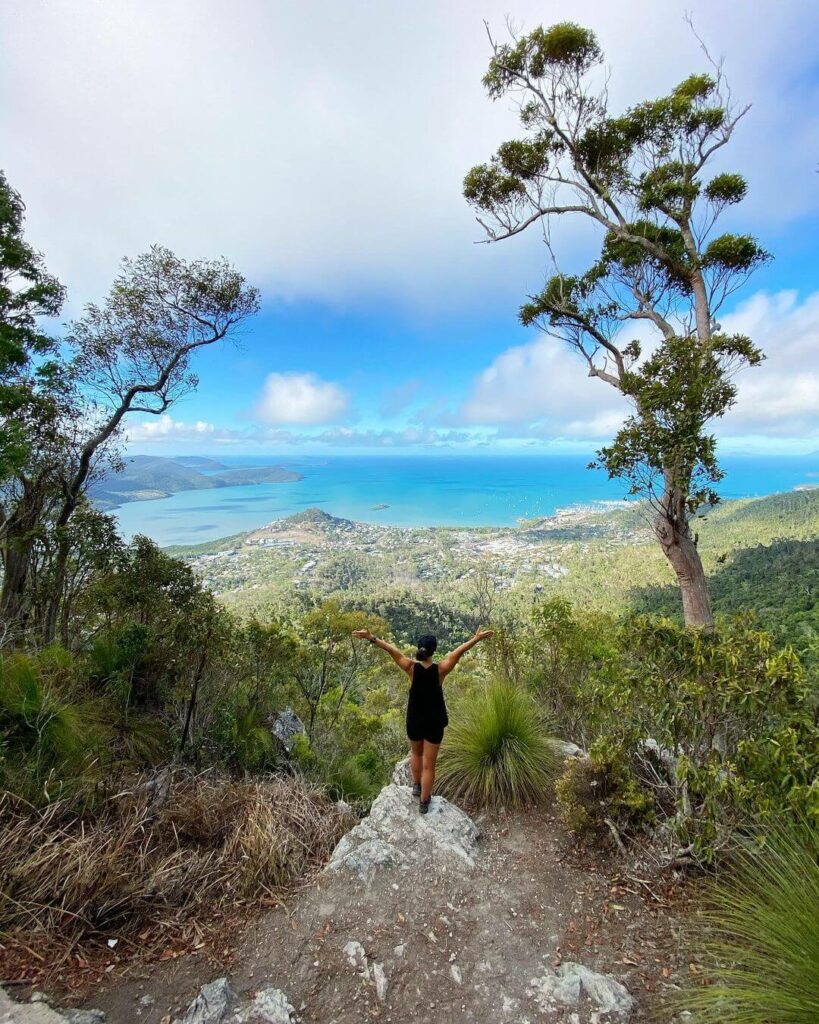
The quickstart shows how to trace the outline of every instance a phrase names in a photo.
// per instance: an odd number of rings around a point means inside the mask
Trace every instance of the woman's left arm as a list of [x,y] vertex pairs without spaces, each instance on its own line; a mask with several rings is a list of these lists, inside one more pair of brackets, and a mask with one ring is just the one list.
[[410,658],[393,645],[384,640],[377,637],[368,629],[354,630],[352,635],[356,638],[366,640],[388,654],[402,670],[409,674],[411,673],[413,662]]

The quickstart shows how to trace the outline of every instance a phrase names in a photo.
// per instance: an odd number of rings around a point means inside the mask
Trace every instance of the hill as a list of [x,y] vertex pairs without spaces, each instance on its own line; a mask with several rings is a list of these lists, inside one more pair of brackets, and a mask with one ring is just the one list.
[[138,455],[128,459],[122,471],[105,477],[91,485],[90,494],[95,503],[103,509],[110,509],[127,502],[154,499],[185,491],[292,481],[302,479],[299,474],[279,466],[246,467],[231,469],[214,460],[201,457],[170,457]]
[[[314,507],[244,535],[190,548],[174,548],[228,605],[245,614],[289,605],[297,591],[307,598],[335,596],[350,606],[370,608],[386,618],[398,635],[409,637],[434,623],[442,641],[455,640],[479,618],[529,606],[533,599],[562,596],[583,608],[617,613],[635,609],[680,616],[679,595],[669,568],[653,537],[645,508],[585,506],[513,528],[403,528],[351,522]],[[756,613],[761,624],[806,653],[819,635],[816,595],[819,589],[819,491],[811,490],[726,502],[699,523],[700,546],[718,614]]]

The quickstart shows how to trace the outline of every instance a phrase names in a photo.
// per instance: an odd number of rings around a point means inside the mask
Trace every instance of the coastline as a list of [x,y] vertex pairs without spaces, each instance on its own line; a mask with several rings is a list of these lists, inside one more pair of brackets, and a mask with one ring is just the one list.
[[[340,457],[321,460],[279,459],[276,463],[299,478],[285,482],[223,487],[174,493],[168,498],[127,503],[114,512],[125,538],[144,533],[161,546],[194,546],[249,532],[312,507],[351,521],[409,529],[430,528],[515,528],[522,523],[535,522],[581,507],[628,510],[634,503],[622,481],[610,481],[603,472],[588,469],[584,458],[533,456],[513,458],[490,456],[462,459],[454,456],[443,458]],[[742,459],[726,460],[726,478],[721,487],[722,499],[755,498],[808,486],[819,477],[819,458],[779,459]]]

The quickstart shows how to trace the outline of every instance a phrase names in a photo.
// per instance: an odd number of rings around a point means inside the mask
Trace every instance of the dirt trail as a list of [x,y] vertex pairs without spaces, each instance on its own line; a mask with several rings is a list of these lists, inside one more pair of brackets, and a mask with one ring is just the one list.
[[[652,1021],[657,995],[684,977],[687,970],[680,944],[677,915],[664,897],[625,877],[621,861],[583,857],[573,850],[571,839],[548,810],[490,814],[476,820],[481,830],[472,868],[435,859],[422,850],[419,860],[400,865],[381,864],[367,883],[351,871],[324,872],[285,907],[266,913],[225,944],[234,947],[227,970],[192,956],[105,983],[87,1002],[103,1010],[112,1024],[129,1021],[156,1024],[181,1015],[202,984],[225,973],[240,996],[270,985],[281,989],[295,1009],[294,1019],[307,1024],[358,1024],[370,1020],[408,1024],[427,1011],[448,1024],[534,1024],[539,1021],[591,1024],[629,1019],[635,1024]],[[608,1014],[586,999],[585,989],[576,1005],[547,999],[533,982],[570,961],[622,981],[635,1001],[630,1015]],[[407,813],[417,814],[409,789],[402,788],[398,801],[406,800]],[[398,831],[394,838],[398,851],[416,838]],[[425,825],[408,817],[405,824],[423,838]]]

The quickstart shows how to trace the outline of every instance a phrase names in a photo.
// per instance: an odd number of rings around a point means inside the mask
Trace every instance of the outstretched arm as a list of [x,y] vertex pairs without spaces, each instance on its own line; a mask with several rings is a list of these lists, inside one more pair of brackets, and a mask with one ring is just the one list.
[[439,664],[439,677],[441,680],[453,670],[463,655],[482,640],[490,637],[494,634],[492,630],[486,630],[479,627],[474,636],[469,640],[459,646],[443,658]]
[[397,648],[386,641],[377,637],[368,629],[354,630],[352,635],[356,638],[366,640],[387,653],[401,669],[410,674],[412,669],[413,661],[406,655]]

